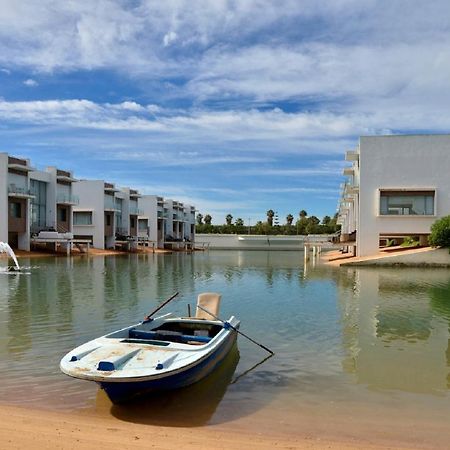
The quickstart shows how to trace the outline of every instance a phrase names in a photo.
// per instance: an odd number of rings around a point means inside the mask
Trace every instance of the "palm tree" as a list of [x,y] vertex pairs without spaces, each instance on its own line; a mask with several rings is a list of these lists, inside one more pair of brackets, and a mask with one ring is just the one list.
[[275,214],[273,210],[269,209],[271,210],[268,210],[266,214],[267,214],[267,221],[270,226],[274,225],[273,224],[273,218]]
[[207,214],[206,214],[204,218],[204,221],[206,225],[211,225],[212,217],[211,215]]
[[244,222],[242,218],[237,218],[235,222],[235,225],[238,227],[242,227],[244,226]]
[[301,210],[299,213],[300,218],[302,219],[306,218],[308,214],[307,213],[305,210]]
[[286,217],[286,221],[289,226],[291,226],[294,219],[293,215],[292,214],[288,214]]
[[197,223],[198,225],[202,225],[203,223],[203,215],[199,213],[197,216]]
[[227,225],[231,225],[232,223],[233,216],[230,214],[228,214],[225,219],[226,221],[226,223]]

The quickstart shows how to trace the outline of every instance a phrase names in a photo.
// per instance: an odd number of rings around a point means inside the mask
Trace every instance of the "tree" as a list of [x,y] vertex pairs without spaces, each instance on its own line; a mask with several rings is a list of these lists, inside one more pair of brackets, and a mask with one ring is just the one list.
[[241,218],[237,218],[235,222],[235,225],[238,227],[243,227],[244,225],[244,220]]
[[446,216],[434,222],[431,228],[431,232],[428,238],[429,244],[432,246],[450,247],[450,216]]
[[267,221],[270,226],[274,225],[273,224],[273,219],[275,214],[273,210],[269,209],[271,210],[268,210],[266,214],[267,214]]
[[208,214],[206,214],[204,218],[204,221],[206,225],[211,225],[212,220],[212,216]]
[[294,218],[292,214],[288,214],[286,217],[286,221],[289,226],[291,226],[293,222]]
[[202,225],[203,223],[203,215],[199,213],[197,216],[197,223],[198,225]]
[[330,225],[331,219],[331,217],[327,215],[325,216],[324,216],[322,220],[322,224],[326,226]]
[[299,213],[300,220],[301,219],[303,219],[307,217],[308,215],[306,211],[305,210],[301,210]]
[[226,223],[227,225],[231,225],[232,224],[233,216],[230,214],[229,214],[225,217]]
[[305,220],[307,220],[306,230],[305,230],[307,234],[314,234],[318,233],[319,229],[320,220],[315,216],[312,216]]

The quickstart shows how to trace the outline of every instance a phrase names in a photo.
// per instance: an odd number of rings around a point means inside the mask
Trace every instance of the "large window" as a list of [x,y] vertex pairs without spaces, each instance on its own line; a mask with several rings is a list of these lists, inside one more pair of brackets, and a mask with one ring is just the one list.
[[92,214],[91,210],[86,212],[74,212],[73,215],[73,219],[74,225],[92,225]]
[[434,191],[406,191],[382,190],[380,193],[380,215],[434,215],[434,203],[435,195]]
[[10,205],[10,217],[17,219],[23,218],[22,217],[22,212],[21,203],[19,202],[11,202]]
[[30,185],[31,191],[34,197],[31,200],[31,221],[34,226],[42,227],[46,227],[46,205],[47,187],[47,183],[41,181],[35,180],[30,180]]

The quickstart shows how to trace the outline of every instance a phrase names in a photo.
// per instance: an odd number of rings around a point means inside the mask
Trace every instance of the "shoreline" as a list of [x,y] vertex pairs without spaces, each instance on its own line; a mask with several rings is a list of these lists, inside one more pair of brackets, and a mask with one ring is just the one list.
[[5,449],[16,449],[31,448],[39,450],[48,448],[107,449],[150,448],[166,449],[181,448],[189,450],[196,450],[204,448],[215,448],[219,449],[240,448],[269,450],[274,448],[293,449],[330,449],[353,450],[363,448],[370,450],[393,448],[407,450],[415,447],[404,447],[395,442],[391,445],[373,444],[355,439],[349,440],[332,440],[301,434],[269,433],[261,431],[246,430],[239,426],[208,425],[194,428],[161,426],[135,423],[122,421],[111,416],[96,415],[91,412],[57,412],[2,404],[0,408],[0,441]]

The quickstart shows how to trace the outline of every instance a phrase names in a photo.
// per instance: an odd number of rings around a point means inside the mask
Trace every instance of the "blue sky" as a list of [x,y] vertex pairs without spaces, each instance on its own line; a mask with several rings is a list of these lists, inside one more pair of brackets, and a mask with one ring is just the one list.
[[277,210],[282,222],[289,212],[296,216],[302,208],[319,217],[336,212],[345,151],[356,146],[360,135],[403,133],[435,133],[450,132],[450,5],[449,1],[383,0],[269,0],[114,1],[0,0],[0,151],[31,158],[37,167],[52,165],[75,170],[76,177],[101,179],[194,204],[202,214],[211,213],[214,223],[223,223],[226,213],[249,220],[264,220],[267,209]]

